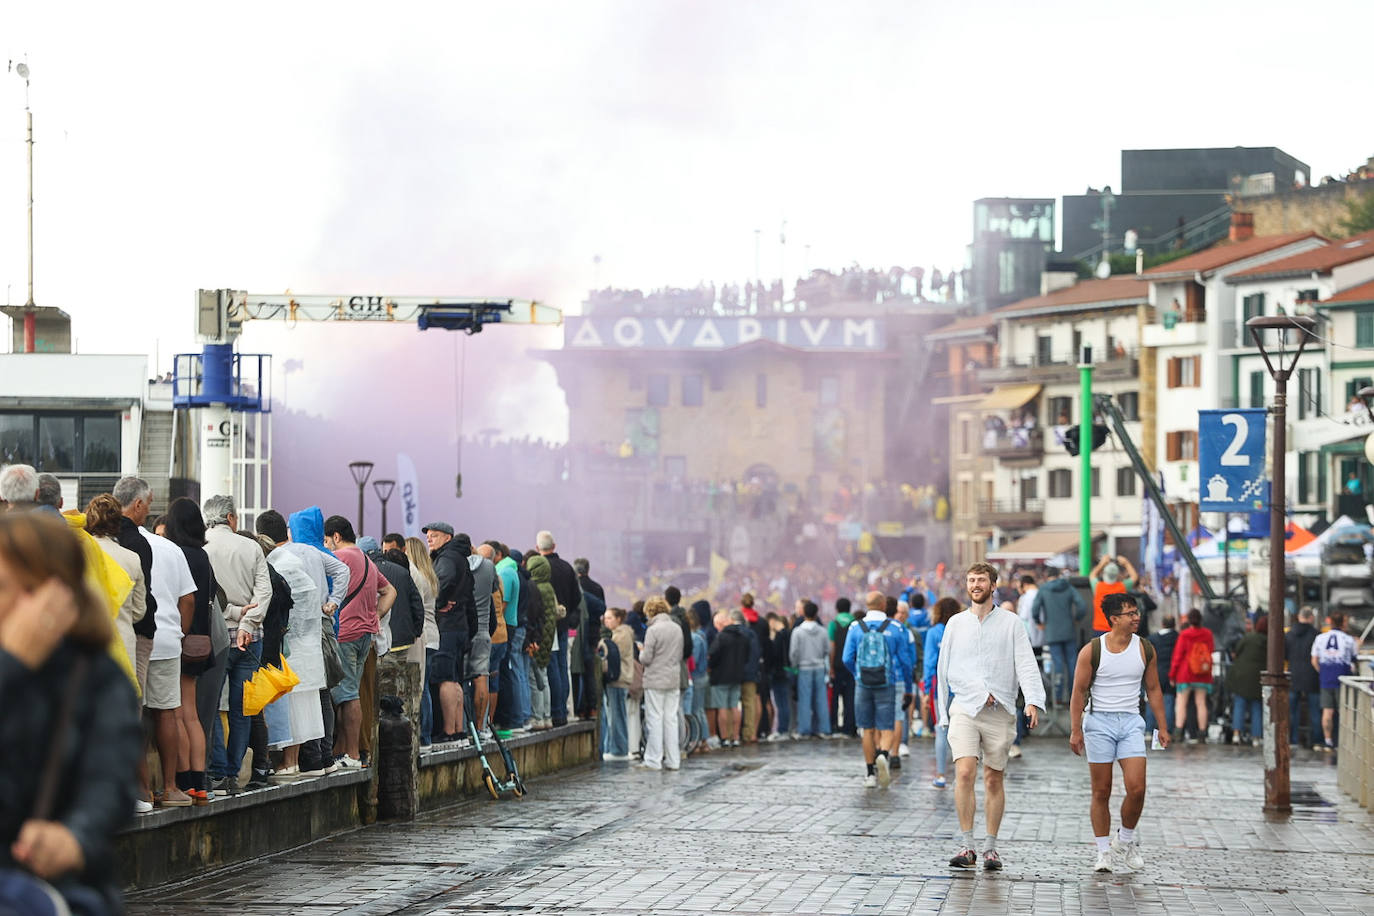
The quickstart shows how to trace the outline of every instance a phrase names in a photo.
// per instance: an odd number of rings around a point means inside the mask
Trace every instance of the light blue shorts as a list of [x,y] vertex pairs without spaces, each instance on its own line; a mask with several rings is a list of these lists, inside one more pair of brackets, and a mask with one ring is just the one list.
[[1144,757],[1146,753],[1144,736],[1145,722],[1141,716],[1132,712],[1100,712],[1084,714],[1083,729],[1088,763],[1112,763],[1126,758]]

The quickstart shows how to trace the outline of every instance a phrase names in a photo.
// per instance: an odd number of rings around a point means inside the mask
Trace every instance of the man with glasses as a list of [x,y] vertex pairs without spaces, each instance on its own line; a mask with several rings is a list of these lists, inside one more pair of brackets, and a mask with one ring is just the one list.
[[[1165,722],[1164,704],[1152,644],[1136,635],[1141,615],[1134,598],[1121,592],[1103,596],[1102,609],[1110,629],[1079,651],[1070,706],[1071,724],[1070,746],[1075,754],[1088,756],[1092,790],[1090,813],[1097,850],[1094,871],[1139,870],[1145,864],[1134,835],[1143,807],[1146,786],[1145,727],[1140,700],[1142,684],[1157,722]],[[1121,825],[1114,843],[1111,837],[1110,797],[1112,792],[1113,764],[1121,765],[1125,794],[1120,813]],[[1160,744],[1167,749],[1170,735],[1160,732]]]

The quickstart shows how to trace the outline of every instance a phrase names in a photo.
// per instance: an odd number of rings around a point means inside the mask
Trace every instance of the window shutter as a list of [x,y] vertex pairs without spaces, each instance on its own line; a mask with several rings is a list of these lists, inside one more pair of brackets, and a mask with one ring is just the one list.
[[1175,388],[1179,386],[1179,377],[1180,371],[1179,358],[1175,357],[1168,360],[1167,373],[1167,386],[1170,388]]
[[1173,461],[1178,460],[1179,445],[1178,444],[1178,433],[1171,432],[1166,434],[1166,460]]
[[1200,356],[1192,356],[1193,366],[1193,372],[1192,376],[1193,382],[1193,387],[1201,387],[1201,381],[1200,373],[1201,365],[1201,360]]

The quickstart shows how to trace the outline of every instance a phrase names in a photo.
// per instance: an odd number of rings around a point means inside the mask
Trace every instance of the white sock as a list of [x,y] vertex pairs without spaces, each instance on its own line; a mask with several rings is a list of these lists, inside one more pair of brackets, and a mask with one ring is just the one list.
[[1135,830],[1131,828],[1119,827],[1118,830],[1118,837],[1123,844],[1128,844],[1134,842]]
[[1109,851],[1110,847],[1110,837],[1096,836],[1095,841],[1098,852],[1104,852]]
[[996,842],[997,838],[996,834],[987,834],[984,845],[984,853],[996,850]]
[[961,841],[963,848],[972,849],[974,845],[973,830],[961,831]]

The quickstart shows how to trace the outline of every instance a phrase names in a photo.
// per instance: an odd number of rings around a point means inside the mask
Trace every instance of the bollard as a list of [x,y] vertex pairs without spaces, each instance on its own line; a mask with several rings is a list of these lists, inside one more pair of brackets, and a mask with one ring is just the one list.
[[378,817],[385,819],[414,819],[418,809],[418,789],[415,777],[415,759],[412,749],[414,738],[414,725],[404,716],[402,700],[394,696],[384,696],[381,701],[382,714],[379,721],[378,786]]

